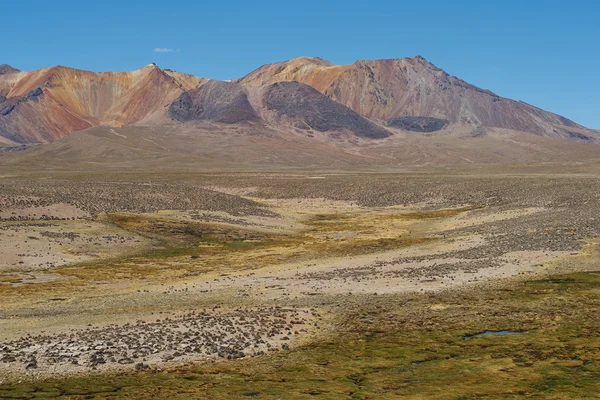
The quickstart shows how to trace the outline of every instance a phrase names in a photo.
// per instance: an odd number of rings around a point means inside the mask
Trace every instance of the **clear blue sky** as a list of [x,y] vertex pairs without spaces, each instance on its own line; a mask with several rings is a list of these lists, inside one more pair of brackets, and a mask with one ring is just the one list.
[[[160,66],[215,79],[228,79],[241,77],[260,65],[305,55],[321,57],[338,64],[350,63],[358,59],[397,58],[421,55],[449,73],[500,95],[523,101],[563,115],[587,126],[600,129],[600,1],[584,0],[492,0],[330,1],[240,1],[228,0],[208,1],[168,0],[156,1],[79,1],[65,0],[46,1],[10,0],[0,6],[0,19],[3,31],[0,41],[0,61],[25,71],[58,64],[98,71],[133,70],[154,61]],[[173,52],[155,52],[156,48],[173,49]]]

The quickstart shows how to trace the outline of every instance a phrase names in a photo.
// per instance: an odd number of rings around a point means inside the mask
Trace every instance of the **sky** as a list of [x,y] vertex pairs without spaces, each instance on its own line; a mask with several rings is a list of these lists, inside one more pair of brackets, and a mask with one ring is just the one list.
[[521,100],[567,117],[588,127],[600,129],[600,0],[528,0],[478,1],[466,0],[356,1],[352,0],[254,1],[219,0],[215,1],[125,1],[20,0],[7,2],[0,7],[3,34],[0,43],[0,62],[25,71],[56,65],[96,71],[121,71],[137,69],[154,61],[159,66],[213,79],[232,79],[241,77],[261,65],[302,56],[318,56],[336,64],[348,64],[360,59],[399,58],[420,55],[447,72],[475,85],[512,99]]

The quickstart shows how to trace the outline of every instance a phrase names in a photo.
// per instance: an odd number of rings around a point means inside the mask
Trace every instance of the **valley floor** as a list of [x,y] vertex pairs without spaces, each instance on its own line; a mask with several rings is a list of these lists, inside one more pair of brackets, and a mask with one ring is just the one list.
[[319,398],[323,399],[432,398],[594,398],[600,390],[600,267],[600,177],[589,173],[516,173],[512,171],[474,174],[443,172],[395,173],[152,173],[106,174],[56,172],[45,175],[17,172],[0,180],[0,398],[49,398],[63,395],[75,398]]

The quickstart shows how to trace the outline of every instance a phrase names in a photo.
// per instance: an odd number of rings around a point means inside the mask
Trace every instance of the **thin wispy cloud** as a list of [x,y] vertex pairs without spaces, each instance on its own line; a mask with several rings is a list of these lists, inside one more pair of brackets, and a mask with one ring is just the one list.
[[156,53],[165,53],[174,52],[174,49],[170,48],[160,48],[158,47],[154,49],[155,54]]

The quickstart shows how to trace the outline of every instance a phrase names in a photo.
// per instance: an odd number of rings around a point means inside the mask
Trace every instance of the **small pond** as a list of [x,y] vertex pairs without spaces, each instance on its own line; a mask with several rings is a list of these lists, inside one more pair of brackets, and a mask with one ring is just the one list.
[[528,333],[525,331],[486,331],[472,336],[468,336],[464,337],[464,340],[469,340],[476,337],[490,336],[497,335],[501,336],[502,335],[508,335],[523,334]]

